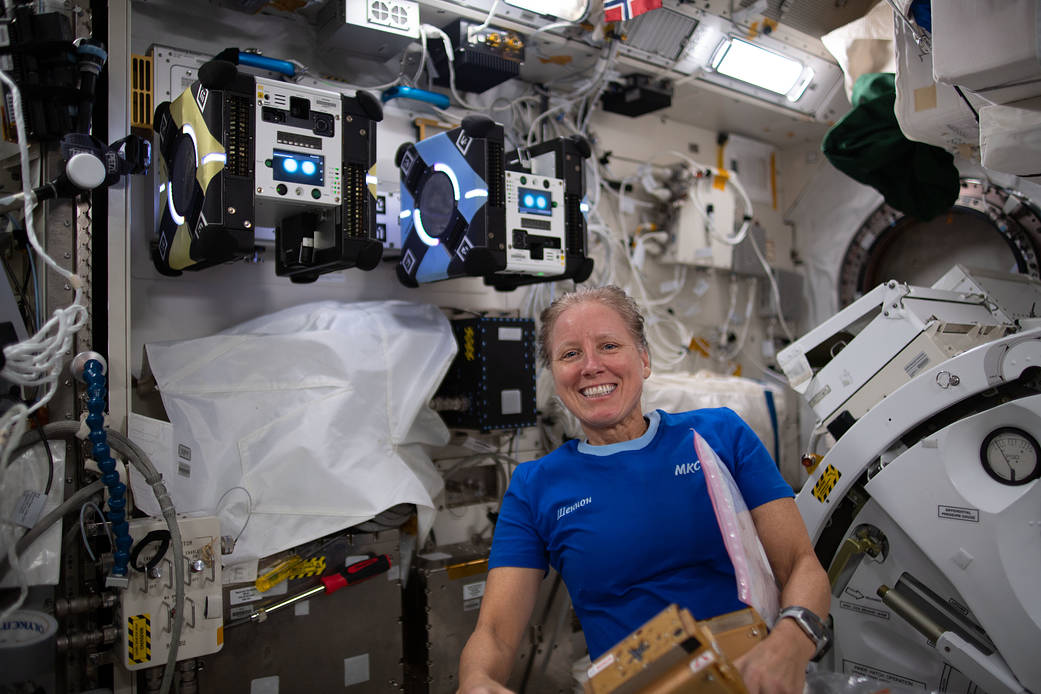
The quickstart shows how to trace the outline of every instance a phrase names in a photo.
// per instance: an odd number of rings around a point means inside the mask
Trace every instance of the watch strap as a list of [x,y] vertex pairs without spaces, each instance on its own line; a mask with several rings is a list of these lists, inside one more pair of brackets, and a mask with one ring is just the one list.
[[778,615],[778,620],[786,618],[792,619],[815,645],[816,649],[811,660],[815,661],[819,660],[831,645],[832,637],[830,630],[820,617],[810,609],[800,606],[789,606],[782,609]]

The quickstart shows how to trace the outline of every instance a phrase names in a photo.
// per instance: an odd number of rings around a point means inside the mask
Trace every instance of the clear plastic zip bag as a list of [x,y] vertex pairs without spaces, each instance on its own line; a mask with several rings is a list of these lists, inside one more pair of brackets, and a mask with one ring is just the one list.
[[748,509],[737,485],[728,469],[708,443],[694,430],[694,447],[704,475],[712,504],[727,550],[735,569],[739,599],[756,610],[771,629],[779,612],[779,591],[771,568]]

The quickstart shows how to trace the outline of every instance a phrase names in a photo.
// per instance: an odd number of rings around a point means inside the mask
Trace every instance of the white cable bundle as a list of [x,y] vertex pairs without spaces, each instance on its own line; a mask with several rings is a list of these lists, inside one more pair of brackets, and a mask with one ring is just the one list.
[[[0,621],[5,619],[22,605],[28,594],[28,584],[25,573],[20,564],[15,548],[18,539],[22,533],[20,528],[5,517],[0,516],[0,552],[6,556],[11,567],[18,579],[19,595],[15,602],[6,608],[0,615]],[[19,403],[9,409],[0,419],[0,481],[0,490],[4,485],[4,473],[7,469],[13,448],[21,439],[26,429],[28,408],[23,404]]]
[[30,414],[44,405],[53,397],[66,353],[71,351],[73,335],[85,325],[88,316],[80,278],[57,264],[42,248],[35,235],[33,212],[35,205],[30,179],[28,151],[20,95],[17,85],[5,72],[0,71],[0,77],[9,88],[13,102],[22,170],[23,200],[26,233],[32,249],[52,268],[68,281],[75,290],[73,303],[66,308],[56,310],[52,318],[34,335],[21,343],[4,348],[5,363],[0,376],[17,385],[28,386],[47,385],[47,391],[25,414]]
[[52,318],[34,335],[23,342],[5,347],[4,352],[6,362],[0,376],[12,383],[24,386],[46,386],[46,393],[25,414],[30,414],[50,401],[57,389],[57,380],[61,373],[66,354],[71,351],[74,335],[86,324],[88,313],[83,301],[82,288],[77,287],[73,304],[65,308],[56,310]]
[[[4,350],[5,363],[0,376],[12,383],[23,386],[46,386],[46,391],[31,408],[20,403],[10,408],[0,419],[0,488],[4,483],[3,474],[7,467],[11,454],[26,429],[28,416],[51,400],[57,389],[57,381],[62,369],[64,358],[71,350],[74,334],[86,324],[88,315],[80,278],[57,264],[43,249],[35,236],[33,212],[36,202],[32,192],[26,131],[19,89],[14,81],[4,72],[0,70],[0,77],[7,86],[11,95],[18,138],[23,190],[22,197],[27,237],[31,247],[48,265],[66,279],[75,290],[73,303],[68,307],[56,310],[53,316],[35,335],[20,343],[7,346]],[[15,603],[8,609],[8,613],[21,605],[28,593],[25,577],[14,555],[14,540],[6,548],[13,570],[18,574],[21,592]]]

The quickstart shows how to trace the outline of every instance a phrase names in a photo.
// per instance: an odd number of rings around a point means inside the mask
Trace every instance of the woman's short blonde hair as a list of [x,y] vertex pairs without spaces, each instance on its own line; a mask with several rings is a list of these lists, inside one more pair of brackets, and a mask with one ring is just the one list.
[[538,357],[542,366],[549,366],[551,361],[548,343],[557,319],[568,309],[588,301],[596,301],[616,311],[623,320],[628,330],[640,348],[649,355],[648,345],[644,329],[644,318],[636,301],[617,285],[606,285],[601,287],[582,287],[558,297],[540,315],[540,327],[538,337]]

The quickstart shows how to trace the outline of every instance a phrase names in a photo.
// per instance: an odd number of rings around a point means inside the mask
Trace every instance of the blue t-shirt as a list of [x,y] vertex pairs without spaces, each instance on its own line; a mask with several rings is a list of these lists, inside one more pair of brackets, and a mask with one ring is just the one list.
[[691,429],[697,430],[731,472],[749,509],[794,494],[754,432],[729,408],[716,408],[673,414],[657,411],[648,414],[649,429],[638,439],[599,447],[573,440],[540,459],[518,466],[510,482],[495,529],[489,567],[555,568],[565,581],[593,660],[673,602],[691,610],[697,620],[746,607],[738,600],[735,573],[725,548],[695,451]]

